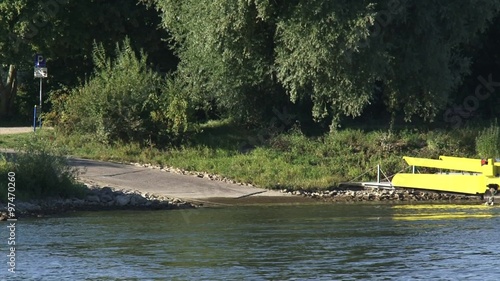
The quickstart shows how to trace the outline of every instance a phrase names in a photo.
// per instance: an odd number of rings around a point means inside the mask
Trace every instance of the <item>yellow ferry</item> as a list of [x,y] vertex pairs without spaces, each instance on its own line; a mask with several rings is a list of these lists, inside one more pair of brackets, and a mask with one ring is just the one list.
[[[497,162],[493,159],[475,159],[445,156],[440,156],[439,159],[432,159],[409,157],[402,157],[409,165],[414,167],[412,173],[398,173],[392,178],[391,185],[396,187],[422,189],[427,190],[447,192],[475,195],[484,195],[487,191],[492,189],[497,190],[500,184],[500,162]],[[424,167],[445,170],[438,173],[428,174],[416,173],[415,167]]]

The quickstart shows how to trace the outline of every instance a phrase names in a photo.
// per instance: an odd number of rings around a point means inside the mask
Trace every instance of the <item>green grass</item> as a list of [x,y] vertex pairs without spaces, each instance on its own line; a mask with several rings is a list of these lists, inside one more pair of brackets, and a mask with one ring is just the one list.
[[484,158],[500,158],[500,129],[498,125],[496,119],[490,126],[481,131],[476,139],[476,147],[479,155]]
[[[447,155],[465,157],[478,157],[475,147],[476,136],[480,133],[480,128],[463,128],[449,131],[436,129],[431,131],[401,130],[390,134],[382,130],[365,131],[358,129],[345,129],[318,137],[306,137],[296,129],[289,132],[271,136],[262,130],[251,130],[233,125],[230,121],[216,122],[212,121],[201,126],[199,132],[193,136],[189,142],[181,147],[166,149],[160,149],[154,146],[143,146],[133,143],[120,143],[111,145],[92,142],[90,138],[79,136],[63,136],[53,129],[39,132],[40,139],[54,146],[65,148],[72,155],[81,157],[122,162],[138,162],[172,166],[193,171],[215,173],[242,182],[250,183],[267,188],[316,189],[322,189],[334,187],[340,182],[352,180],[367,171],[372,170],[357,180],[372,180],[376,178],[375,165],[380,164],[387,175],[391,175],[406,168],[401,156],[407,155],[417,157],[436,158],[440,155]],[[0,136],[0,146],[9,147],[27,138],[29,134]],[[242,153],[240,148],[247,143],[258,144],[249,153]]]
[[[0,136],[0,147],[3,148],[14,148],[18,146],[22,143],[27,142],[29,139],[33,134],[31,133],[21,133],[21,134],[1,135]],[[44,134],[46,133],[44,130]]]
[[45,198],[50,197],[62,198],[83,197],[85,193],[85,187],[74,179],[78,172],[68,165],[65,151],[60,148],[53,145],[50,138],[47,138],[41,134],[17,134],[19,135],[3,136],[6,141],[1,144],[9,144],[18,152],[14,155],[9,155],[5,156],[0,153],[0,197],[0,202],[6,202],[9,181],[13,182],[13,177],[6,177],[9,173],[15,175],[15,193],[16,199],[24,200]]

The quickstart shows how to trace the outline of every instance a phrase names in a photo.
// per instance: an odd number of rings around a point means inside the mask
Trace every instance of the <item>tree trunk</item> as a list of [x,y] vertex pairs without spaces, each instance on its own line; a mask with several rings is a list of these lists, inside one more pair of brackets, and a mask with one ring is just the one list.
[[3,80],[5,78],[0,76],[0,118],[4,118],[13,116],[14,111],[14,99],[16,95],[17,91],[17,69],[16,65],[11,65],[10,64],[5,83]]

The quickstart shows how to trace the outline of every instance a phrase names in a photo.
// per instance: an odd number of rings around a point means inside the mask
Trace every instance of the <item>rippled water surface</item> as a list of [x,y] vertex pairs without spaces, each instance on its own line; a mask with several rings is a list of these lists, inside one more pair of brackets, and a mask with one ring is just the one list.
[[500,208],[474,205],[411,205],[331,204],[323,205],[251,206],[191,210],[186,211],[120,212],[88,212],[48,218],[19,220],[16,232],[17,246],[16,275],[7,272],[7,227],[1,229],[1,280],[500,280],[498,268],[500,253]]

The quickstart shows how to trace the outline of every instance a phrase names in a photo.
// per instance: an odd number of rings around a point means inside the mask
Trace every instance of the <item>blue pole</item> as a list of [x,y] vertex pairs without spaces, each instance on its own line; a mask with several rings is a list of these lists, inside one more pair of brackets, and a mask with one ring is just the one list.
[[40,107],[39,111],[40,109],[39,116],[39,126],[41,129],[42,125],[42,115],[41,117],[42,109],[42,84],[43,78],[40,78]]
[[36,123],[37,111],[37,107],[35,104],[34,108],[33,117],[33,124],[34,132],[36,132]]

